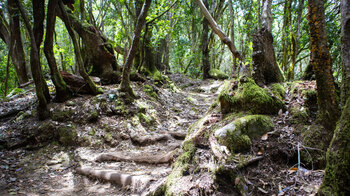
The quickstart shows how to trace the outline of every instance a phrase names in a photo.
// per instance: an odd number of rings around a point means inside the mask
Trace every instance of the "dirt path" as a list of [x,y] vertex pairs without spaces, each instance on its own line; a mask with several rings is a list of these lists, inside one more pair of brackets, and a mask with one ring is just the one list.
[[[79,138],[76,145],[64,147],[54,142],[36,150],[27,150],[32,146],[38,146],[29,142],[25,147],[10,151],[0,150],[0,177],[0,195],[128,195],[140,191],[151,183],[156,184],[166,177],[171,172],[171,164],[184,137],[189,126],[203,115],[215,100],[222,81],[196,81],[190,80],[180,75],[171,75],[170,77],[177,87],[165,88],[158,88],[154,83],[134,84],[134,88],[140,99],[130,105],[122,105],[118,99],[118,93],[115,86],[104,87],[105,93],[96,97],[84,96],[76,98],[63,104],[52,104],[53,112],[62,110],[64,115],[54,121],[38,122],[31,116],[19,120],[19,115],[7,118],[0,128],[0,133],[4,134],[3,138],[12,139],[39,128],[45,123],[49,124],[55,131],[57,127],[74,127]],[[102,170],[108,170],[116,175],[115,183],[101,182],[76,173],[76,167],[82,168],[81,173]],[[103,153],[114,153],[119,161],[95,161]],[[157,94],[144,93],[151,88]],[[98,113],[98,117],[90,114],[94,112]],[[105,174],[105,178],[114,178]],[[27,110],[34,109],[30,106]]]

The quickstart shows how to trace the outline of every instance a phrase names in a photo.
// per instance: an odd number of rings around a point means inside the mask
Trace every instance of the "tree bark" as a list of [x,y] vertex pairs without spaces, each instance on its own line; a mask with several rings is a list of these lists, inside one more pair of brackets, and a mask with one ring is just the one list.
[[350,96],[350,4],[349,0],[341,0],[341,21],[342,43],[341,47],[342,55],[342,91],[341,100],[343,105],[344,105],[346,101]]
[[325,15],[324,0],[309,0],[308,9],[308,18],[310,30],[310,34],[311,56],[310,62],[312,65],[315,72],[317,87],[317,97],[319,118],[326,129],[332,133],[335,127],[337,121],[339,117],[339,113],[338,102],[336,96],[333,76],[332,75],[332,67],[330,55],[328,47],[328,41],[326,33]]
[[[209,24],[208,20],[204,17],[202,23],[203,28],[202,33],[202,41],[201,45],[202,53],[202,67],[203,79],[207,79],[210,78],[209,72],[210,70],[209,51],[208,44],[209,46]],[[207,0],[204,0],[203,2],[205,7],[207,9],[209,5]]]
[[303,12],[304,0],[299,0],[298,12],[296,24],[296,35],[292,34],[292,45],[291,64],[287,74],[287,79],[289,80],[293,80],[294,78],[294,70],[296,65],[296,61],[298,54],[299,46],[300,32],[300,28],[301,20]]
[[350,128],[350,96],[344,108],[340,119],[334,132],[333,138],[331,142],[330,146],[327,151],[327,164],[324,177],[323,182],[319,190],[317,195],[325,196],[338,195],[348,195],[350,191]]
[[[235,43],[235,39],[234,24],[234,11],[232,1],[230,0],[229,2],[229,6],[230,20],[231,26],[230,24],[231,32],[231,39],[233,43]],[[237,75],[236,72],[237,62],[235,57],[233,57],[233,61],[232,74],[233,77]]]
[[39,50],[37,47],[37,42],[35,38],[33,30],[30,25],[26,12],[23,7],[19,1],[20,0],[15,0],[18,8],[19,8],[22,17],[30,37],[31,46],[30,55],[30,61],[32,73],[35,85],[36,93],[39,102],[37,108],[39,120],[43,120],[49,117],[49,111],[47,105],[47,98],[45,97],[44,90],[46,82],[43,80],[40,63]]
[[136,25],[132,44],[128,54],[126,62],[123,68],[123,72],[122,79],[120,86],[120,91],[123,92],[127,93],[130,97],[135,98],[137,97],[132,89],[130,82],[130,74],[133,63],[134,58],[136,54],[139,44],[142,29],[145,23],[146,16],[151,4],[152,0],[145,0],[144,5],[143,3],[142,9],[138,18]]
[[[99,31],[92,25],[84,21],[82,21],[78,18],[72,13],[66,11],[68,20],[69,19],[71,26],[79,35],[81,37],[85,47],[85,62],[91,63],[93,67],[91,75],[96,76],[101,78],[102,83],[106,84],[113,83],[118,83],[120,80],[120,75],[117,64],[116,59],[114,55],[114,51],[113,46],[109,43],[107,39],[103,37]],[[58,16],[64,21],[62,12],[58,12]]]
[[54,31],[56,20],[56,8],[58,0],[49,0],[47,12],[46,36],[45,38],[44,49],[45,55],[47,59],[50,68],[51,74],[51,78],[55,86],[56,90],[56,92],[55,101],[59,102],[63,102],[67,100],[71,97],[71,93],[68,88],[62,77],[58,71],[56,60],[54,56],[53,47],[53,39]]
[[[23,45],[21,37],[20,27],[19,12],[14,1],[12,0],[8,0],[8,5],[9,19],[10,23],[8,26],[6,21],[4,21],[0,22],[4,25],[1,25],[0,29],[2,29],[6,30],[5,35],[6,39],[12,39],[13,46],[11,47],[10,47],[9,42],[4,40],[4,41],[8,46],[9,50],[11,48],[11,53],[10,51],[12,62],[14,65],[19,81],[20,84],[24,84],[28,82],[29,80],[28,78],[26,65],[25,60],[25,56],[23,48]],[[0,17],[2,18],[0,20],[4,20],[1,13]]]
[[59,6],[63,22],[64,22],[68,32],[72,40],[77,61],[77,66],[80,74],[84,79],[87,83],[90,88],[91,92],[91,94],[97,95],[98,94],[103,93],[102,89],[96,86],[96,85],[88,75],[84,67],[82,57],[80,51],[79,44],[78,46],[78,41],[72,28],[70,18],[69,18],[62,1],[58,1]]
[[272,32],[272,19],[271,8],[272,0],[262,0],[262,24],[263,28],[265,28],[270,32]]
[[236,48],[234,44],[225,34],[217,24],[216,22],[210,14],[206,7],[201,0],[195,0],[196,4],[197,3],[205,17],[208,21],[210,26],[212,29],[229,48],[232,54],[235,58],[241,58],[240,54],[236,49]]

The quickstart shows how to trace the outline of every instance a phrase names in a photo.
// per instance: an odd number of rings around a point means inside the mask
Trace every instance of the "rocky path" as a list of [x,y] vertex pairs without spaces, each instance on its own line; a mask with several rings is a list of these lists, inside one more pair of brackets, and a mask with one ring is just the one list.
[[[194,81],[179,75],[171,75],[170,79],[177,85],[170,88],[159,88],[152,83],[148,84],[134,84],[134,88],[140,99],[130,105],[122,105],[118,99],[118,94],[115,90],[115,86],[104,87],[105,93],[97,97],[84,96],[76,98],[63,104],[52,104],[53,111],[74,111],[62,119],[51,120],[46,122],[55,126],[75,127],[78,139],[77,144],[71,144],[65,147],[54,142],[41,148],[33,150],[23,147],[14,151],[0,150],[1,163],[0,195],[122,195],[129,195],[133,193],[145,192],[147,188],[153,187],[162,182],[170,172],[173,159],[177,156],[179,147],[186,134],[187,128],[204,114],[215,100],[222,82],[218,81]],[[14,135],[22,133],[20,129],[26,126],[29,130],[37,128],[34,124],[42,122],[33,122],[35,117],[32,117],[13,123],[18,117],[14,117],[1,126],[0,131],[4,132],[11,129]],[[91,110],[96,111],[98,118],[86,121],[91,118]],[[95,180],[96,176],[106,181]],[[7,133],[9,139],[11,134]]]

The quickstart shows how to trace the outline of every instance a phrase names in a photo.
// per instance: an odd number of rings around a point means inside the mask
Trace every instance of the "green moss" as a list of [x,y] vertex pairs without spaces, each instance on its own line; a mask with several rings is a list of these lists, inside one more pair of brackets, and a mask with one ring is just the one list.
[[16,121],[18,122],[23,121],[21,120],[31,117],[29,116],[33,116],[32,115],[30,111],[27,111],[25,112],[22,111],[18,113],[17,116]]
[[279,83],[275,83],[270,86],[272,93],[280,99],[283,100],[285,96],[286,92],[286,90],[283,86],[283,85]]
[[210,69],[209,73],[210,77],[214,79],[218,79],[222,80],[230,78],[228,76],[228,75],[218,69]]
[[194,155],[196,151],[196,149],[194,145],[192,140],[185,140],[182,146],[182,153],[176,160],[172,171],[168,177],[167,178],[165,186],[165,195],[177,195],[182,193],[176,193],[172,191],[171,187],[173,186],[177,186],[176,184],[184,174],[185,174],[189,167],[189,163],[191,162]]
[[59,128],[58,133],[59,131],[59,140],[62,144],[66,146],[73,145],[76,143],[77,135],[76,129],[75,127],[71,125],[66,125],[68,126],[63,126]]
[[237,91],[232,92],[225,90],[222,91],[219,96],[219,100],[221,108],[222,113],[236,112],[241,111],[248,111],[254,114],[277,114],[280,109],[285,108],[284,102],[280,100],[270,94],[267,90],[260,87],[250,78],[245,79],[247,80],[241,80]]
[[327,166],[325,171],[325,175],[323,183],[319,191],[319,195],[348,195],[350,192],[350,129],[350,98],[348,98],[347,102],[344,108],[340,119],[334,132],[334,135],[329,148],[327,152]]
[[99,116],[98,112],[96,110],[92,110],[94,111],[91,111],[87,117],[87,120],[90,122],[96,122],[98,120]]
[[144,114],[145,113],[138,113],[137,115],[139,119],[139,120],[143,125],[150,126],[154,124],[155,122],[155,120],[152,116]]
[[9,98],[13,96],[18,94],[23,93],[26,91],[20,88],[14,88],[7,96],[7,98]]
[[309,119],[309,112],[307,108],[300,106],[302,107],[295,107],[297,106],[290,108],[290,112],[292,116],[293,123],[297,124],[302,123],[306,123]]
[[274,126],[270,117],[262,115],[247,115],[249,116],[242,117],[237,119],[223,127],[215,131],[215,135],[219,142],[223,145],[227,146],[231,152],[240,152],[244,151],[249,150],[252,143],[251,140],[257,138],[263,134],[267,132],[272,131]]
[[63,122],[70,120],[71,116],[73,115],[73,111],[69,110],[56,110],[52,112],[52,120],[56,121]]
[[158,98],[158,96],[156,92],[154,90],[152,86],[148,85],[144,85],[144,91],[147,95],[156,99]]
[[[309,166],[314,166],[314,168],[318,168],[322,169],[325,167],[326,163],[326,152],[329,145],[332,137],[327,130],[325,130],[323,126],[316,124],[312,124],[314,125],[304,126],[301,133],[303,143],[302,144],[307,147],[307,148],[302,151],[301,152],[302,161]],[[313,149],[317,149],[318,150],[313,150]]]

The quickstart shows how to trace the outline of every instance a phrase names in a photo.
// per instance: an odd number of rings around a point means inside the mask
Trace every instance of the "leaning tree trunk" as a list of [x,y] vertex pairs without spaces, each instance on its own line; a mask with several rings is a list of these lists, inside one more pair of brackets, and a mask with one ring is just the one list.
[[80,74],[84,79],[88,85],[91,91],[91,94],[97,95],[98,94],[103,93],[102,89],[96,86],[96,85],[92,80],[87,73],[83,64],[83,62],[79,47],[77,37],[76,39],[75,33],[72,28],[70,18],[69,18],[62,1],[58,1],[60,12],[59,12],[63,21],[72,40],[77,61],[77,66]]
[[10,20],[9,31],[11,34],[11,38],[14,44],[11,53],[11,58],[15,68],[19,81],[20,84],[24,84],[28,82],[28,78],[26,66],[25,57],[23,46],[20,29],[20,23],[19,12],[14,1],[12,0],[8,0],[8,11],[10,16],[9,19]]
[[32,72],[33,77],[35,85],[36,93],[39,102],[37,107],[38,115],[39,119],[43,120],[49,117],[49,111],[47,105],[47,100],[44,93],[45,84],[44,86],[45,81],[43,81],[40,63],[39,50],[37,47],[37,42],[36,42],[33,30],[30,25],[26,12],[23,7],[19,1],[20,0],[15,0],[18,8],[19,8],[22,17],[29,34],[30,38],[31,45],[30,56],[30,61]]
[[271,0],[264,0],[262,7],[262,15],[263,19],[262,23],[262,27],[257,34],[253,36],[253,53],[252,57],[253,61],[253,68],[254,70],[253,77],[257,84],[260,85],[279,82],[283,82],[284,78],[282,72],[277,63],[275,56],[275,52],[273,46],[273,37],[271,31],[272,27],[271,6]]
[[317,97],[319,116],[320,119],[325,128],[332,133],[335,127],[337,121],[339,117],[339,113],[338,102],[336,96],[333,76],[332,75],[332,68],[331,59],[328,47],[328,41],[326,32],[325,15],[324,0],[309,0],[308,9],[308,17],[310,30],[310,34],[311,56],[310,62],[312,65],[315,72],[317,87]]
[[350,4],[349,0],[342,0],[341,15],[341,19],[342,39],[342,43],[341,47],[342,53],[342,93],[341,98],[343,106],[344,105],[348,97],[350,97]]
[[71,95],[71,93],[68,88],[62,77],[58,71],[56,60],[54,56],[53,47],[53,39],[54,31],[56,20],[56,9],[58,0],[49,0],[47,12],[47,17],[46,34],[44,46],[44,51],[50,68],[51,74],[51,78],[55,86],[56,90],[56,94],[55,101],[59,102],[63,102],[69,99]]
[[[202,52],[202,63],[203,79],[211,78],[210,77],[209,73],[210,69],[209,52],[209,46],[208,48],[209,42],[209,24],[208,20],[204,17],[202,23],[203,27],[202,36],[202,42],[201,46]],[[206,7],[208,8],[208,4],[209,5],[207,0],[204,0],[203,2]]]
[[151,4],[152,0],[145,0],[142,9],[138,18],[136,26],[135,25],[134,35],[131,47],[128,53],[125,65],[124,64],[122,79],[120,86],[120,91],[123,92],[127,93],[129,97],[133,98],[137,98],[133,90],[132,89],[130,82],[130,74],[133,63],[134,58],[136,54],[138,48],[141,35],[141,32],[146,20],[147,13]]
[[236,50],[236,48],[234,44],[229,38],[221,29],[213,18],[209,12],[206,7],[201,0],[195,0],[195,1],[200,8],[204,16],[208,21],[210,26],[214,32],[215,33],[217,34],[223,43],[227,45],[231,52],[234,58],[238,58],[241,59],[241,57],[240,53]]
[[[72,27],[79,35],[81,37],[85,47],[85,62],[90,63],[93,67],[92,71],[92,75],[100,77],[102,82],[105,84],[112,83],[116,83],[120,81],[120,70],[118,70],[116,59],[114,55],[114,50],[112,44],[104,37],[101,34],[94,26],[86,22],[81,20],[68,10],[67,13],[67,17],[68,17]],[[63,20],[62,12],[58,12],[58,16]]]

